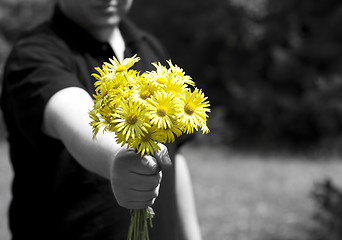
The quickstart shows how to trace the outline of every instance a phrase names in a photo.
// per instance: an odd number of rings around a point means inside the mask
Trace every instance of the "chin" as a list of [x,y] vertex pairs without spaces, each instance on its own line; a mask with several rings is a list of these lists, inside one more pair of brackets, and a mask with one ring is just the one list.
[[93,24],[96,25],[98,27],[109,27],[118,25],[120,23],[121,19],[120,17],[114,16],[116,17],[107,18],[103,18],[98,21],[97,21]]

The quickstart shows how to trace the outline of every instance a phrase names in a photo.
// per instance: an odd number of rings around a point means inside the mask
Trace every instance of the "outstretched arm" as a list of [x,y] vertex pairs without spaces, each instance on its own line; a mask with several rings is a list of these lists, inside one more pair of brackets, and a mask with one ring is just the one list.
[[90,120],[88,113],[93,106],[93,102],[89,94],[83,89],[75,87],[71,87],[62,90],[54,94],[48,102],[45,108],[43,123],[42,127],[44,132],[51,137],[61,140],[71,154],[83,167],[104,177],[109,179],[111,166],[113,165],[113,160],[120,149],[119,145],[115,143],[113,133],[99,134],[95,140],[92,139],[92,129],[89,124]]
[[167,164],[171,163],[165,145],[162,149],[155,157],[145,156],[142,158],[131,149],[121,148],[115,141],[114,134],[99,132],[95,141],[92,138],[92,127],[89,125],[90,119],[87,112],[93,107],[93,102],[90,96],[85,90],[75,87],[70,87],[62,90],[54,94],[48,102],[45,108],[42,130],[48,135],[54,138],[61,140],[72,156],[85,168],[90,171],[98,174],[110,180],[112,184],[114,194],[119,204],[124,207],[131,209],[136,209],[145,208],[153,204],[159,192],[159,186],[161,179],[161,175],[159,165]]

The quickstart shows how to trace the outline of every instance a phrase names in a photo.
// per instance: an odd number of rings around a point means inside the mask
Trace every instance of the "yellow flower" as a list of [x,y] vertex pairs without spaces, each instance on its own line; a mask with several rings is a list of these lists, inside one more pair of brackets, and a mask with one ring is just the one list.
[[172,64],[171,60],[168,60],[167,62],[169,65],[171,72],[171,74],[170,75],[178,81],[179,81],[183,84],[188,84],[192,86],[195,86],[195,82],[192,80],[190,76],[186,75],[182,68],[178,67],[180,66],[174,65]]
[[134,56],[130,58],[126,58],[121,61],[118,61],[114,56],[113,59],[109,59],[110,63],[105,62],[106,65],[115,73],[120,73],[125,72],[130,68],[137,62],[140,60],[140,57],[137,57],[137,55],[134,55]]
[[115,124],[115,132],[124,136],[126,141],[137,138],[146,133],[149,126],[145,121],[146,116],[145,115],[145,110],[140,107],[139,103],[131,101],[123,101],[118,107],[115,114],[113,114],[115,118],[112,122]]
[[95,82],[95,87],[99,82],[100,84],[102,79],[103,80],[105,78],[111,78],[112,73],[112,69],[108,68],[109,67],[105,64],[102,65],[102,69],[99,67],[95,67],[95,70],[101,75],[99,75],[95,73],[91,74],[92,76],[98,80],[100,81],[96,83]]
[[115,137],[116,143],[121,144],[121,148],[122,147],[126,145],[127,148],[132,147],[132,145],[133,139],[129,138],[131,139],[126,140],[126,136],[121,133],[123,132],[117,133],[119,132],[116,132]]
[[113,122],[114,118],[113,110],[107,107],[103,107],[102,109],[93,109],[89,111],[89,115],[92,120],[89,124],[92,126],[93,130],[93,138],[95,138],[101,128],[103,132],[107,131],[112,132],[114,131],[114,126]]
[[182,82],[178,81],[175,78],[171,77],[167,82],[165,86],[165,92],[172,93],[175,97],[179,94],[182,94],[186,89]]
[[151,98],[156,91],[157,90],[156,86],[152,84],[149,80],[142,77],[137,81],[135,87],[134,85],[134,90],[132,93],[132,99],[133,101],[137,101],[141,104],[146,104],[147,99]]
[[148,116],[151,120],[151,124],[159,128],[168,129],[172,128],[173,124],[173,122],[176,119],[175,104],[172,94],[164,92],[157,92],[156,94],[149,99],[147,99],[147,103],[146,108],[148,112]]
[[114,89],[114,91],[110,93],[110,95],[115,104],[120,103],[123,101],[128,100],[131,96],[133,92],[134,89],[133,86],[136,85],[137,77],[138,79],[137,73],[138,75],[137,71],[133,70],[129,70],[129,71],[121,75],[117,75],[117,78],[121,78],[122,79],[121,84],[118,88]]
[[175,134],[178,138],[181,134],[182,136],[181,125],[179,125],[177,121],[174,121],[172,127],[170,128],[165,128],[167,129],[161,128],[163,129],[158,129],[158,133],[160,134],[160,138],[159,142],[164,143],[170,142],[174,142],[175,140]]
[[183,129],[186,133],[193,133],[194,129],[198,130],[198,126],[202,128],[204,134],[210,130],[206,127],[207,112],[210,112],[209,106],[210,106],[208,101],[206,101],[207,97],[205,97],[201,90],[195,88],[194,92],[191,92],[190,89],[184,92],[184,94],[181,98],[177,99],[177,103],[176,105],[179,111],[177,114],[177,118],[182,123]]
[[91,121],[89,124],[91,125],[89,126],[92,126],[93,139],[95,138],[99,131],[101,127],[102,123],[98,116],[97,115],[97,111],[95,110],[91,110],[90,112],[89,110],[89,115],[92,120]]
[[137,151],[138,155],[140,153],[142,157],[144,154],[149,155],[154,155],[154,151],[158,151],[161,149],[160,148],[157,144],[158,140],[160,140],[160,136],[156,128],[150,127],[148,128],[147,129],[147,133],[143,135],[138,138],[135,138],[132,143],[133,148]]
[[164,88],[168,80],[169,76],[169,72],[167,68],[159,63],[152,63],[152,64],[156,69],[155,71],[147,72],[145,73],[144,77],[151,81],[156,87],[160,88]]
[[114,103],[117,101],[117,97],[121,96],[120,94],[127,83],[126,77],[122,75],[116,75],[111,72],[111,70],[109,70],[108,66],[104,65],[102,69],[100,68],[95,68],[100,74],[101,75],[95,74],[91,74],[99,81],[96,81],[94,85],[95,87],[95,94],[93,94],[95,104],[95,108],[99,108],[100,106],[98,105],[108,105],[109,102]]
[[210,131],[208,127],[205,123],[202,123],[201,128],[202,133],[205,134],[209,133]]
[[136,85],[138,85],[141,80],[142,77],[141,77],[139,72],[135,70],[130,69],[128,72],[124,74],[125,80],[125,86],[131,88],[132,88]]

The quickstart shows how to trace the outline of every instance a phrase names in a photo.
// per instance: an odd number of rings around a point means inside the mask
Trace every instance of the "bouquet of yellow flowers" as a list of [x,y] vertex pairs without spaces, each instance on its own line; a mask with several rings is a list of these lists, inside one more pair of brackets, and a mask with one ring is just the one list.
[[[192,133],[200,129],[204,133],[208,133],[209,129],[206,124],[210,105],[202,91],[197,88],[191,77],[185,74],[182,68],[167,61],[169,68],[157,63],[152,63],[156,70],[142,73],[130,68],[141,59],[135,55],[119,62],[116,58],[110,59],[100,67],[95,68],[99,74],[91,74],[96,78],[94,100],[94,107],[89,113],[92,120],[90,124],[93,129],[93,138],[100,130],[114,132],[116,136],[116,142],[128,148],[133,148],[139,154],[154,155],[154,151],[160,150],[158,143],[174,142],[176,136]],[[148,239],[147,220],[153,218],[153,212],[150,208],[142,210],[132,210],[131,223],[129,230],[128,239],[134,234],[134,239]]]

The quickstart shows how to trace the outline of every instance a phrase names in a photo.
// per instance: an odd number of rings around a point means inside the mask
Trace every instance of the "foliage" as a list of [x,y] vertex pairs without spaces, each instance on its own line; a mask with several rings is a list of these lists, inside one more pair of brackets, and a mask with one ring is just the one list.
[[[227,121],[234,131],[235,139],[268,139],[268,142],[286,140],[295,144],[302,143],[314,143],[325,137],[334,137],[341,133],[341,103],[339,93],[342,86],[341,70],[341,34],[338,30],[342,21],[342,5],[340,1],[334,0],[325,1],[291,0],[277,1],[277,5],[267,0],[252,1],[222,0],[207,1],[199,0],[186,2],[178,0],[165,8],[155,0],[143,2],[145,11],[141,11],[143,6],[137,6],[140,14],[134,14],[140,23],[146,25],[166,43],[176,61],[192,71],[191,75],[204,87],[214,104],[225,106],[227,113]],[[162,28],[167,24],[167,31]]]
[[315,218],[320,227],[318,234],[316,235],[316,239],[333,240],[342,239],[342,191],[329,179],[325,179],[324,181],[317,183],[312,193],[313,198],[317,206],[317,213],[315,214]]

